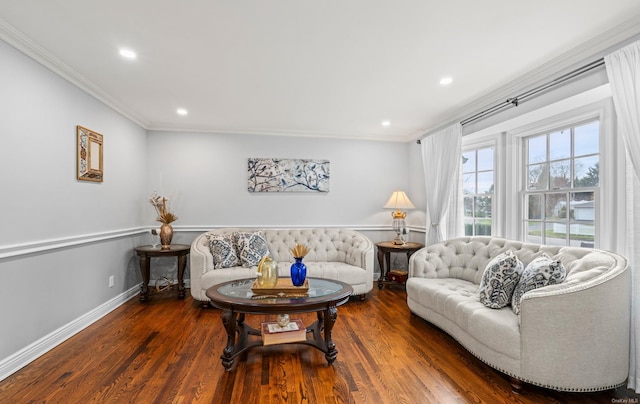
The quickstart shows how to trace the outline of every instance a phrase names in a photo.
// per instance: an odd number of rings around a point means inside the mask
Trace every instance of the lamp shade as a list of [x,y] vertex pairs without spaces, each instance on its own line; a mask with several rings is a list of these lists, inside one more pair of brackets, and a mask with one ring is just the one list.
[[414,204],[410,200],[404,191],[397,190],[393,192],[393,193],[387,202],[384,206],[384,208],[396,209],[400,210],[401,209],[415,209]]

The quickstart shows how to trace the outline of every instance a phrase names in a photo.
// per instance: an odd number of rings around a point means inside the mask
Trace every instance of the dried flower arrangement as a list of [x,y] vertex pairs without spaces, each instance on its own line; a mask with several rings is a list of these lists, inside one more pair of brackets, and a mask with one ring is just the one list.
[[167,206],[168,200],[166,197],[158,195],[155,191],[149,200],[149,201],[155,209],[158,215],[156,221],[160,222],[164,224],[169,224],[179,219],[178,217],[169,211]]
[[296,244],[290,251],[294,258],[303,258],[310,250],[306,245],[300,244]]

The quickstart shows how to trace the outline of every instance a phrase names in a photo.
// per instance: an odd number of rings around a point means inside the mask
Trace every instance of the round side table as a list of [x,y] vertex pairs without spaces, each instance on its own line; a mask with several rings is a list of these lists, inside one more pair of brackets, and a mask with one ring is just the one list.
[[377,257],[381,272],[378,284],[379,289],[383,288],[385,282],[389,282],[388,277],[388,273],[390,270],[390,253],[406,253],[408,261],[413,253],[425,246],[419,243],[409,242],[402,244],[396,244],[392,241],[376,242],[377,252]]
[[139,256],[140,269],[142,277],[142,283],[139,298],[140,302],[146,302],[148,295],[148,285],[150,278],[150,265],[151,257],[177,257],[178,269],[178,296],[181,300],[186,296],[183,277],[186,265],[187,257],[190,252],[190,245],[176,244],[172,244],[169,249],[163,250],[160,246],[154,247],[149,245],[136,247],[135,250],[137,256]]

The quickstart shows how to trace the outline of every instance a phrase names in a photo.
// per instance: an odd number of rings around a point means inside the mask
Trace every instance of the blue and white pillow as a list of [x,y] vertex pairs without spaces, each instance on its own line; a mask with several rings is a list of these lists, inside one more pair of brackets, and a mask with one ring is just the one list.
[[523,264],[512,251],[506,251],[491,260],[485,269],[479,288],[479,297],[481,303],[490,308],[501,308],[506,306],[511,302],[513,293],[523,271]]
[[529,263],[522,274],[521,278],[512,296],[512,311],[519,316],[522,297],[526,292],[549,285],[562,283],[566,277],[566,270],[560,260],[555,260],[551,258],[546,254],[542,254]]
[[267,243],[263,231],[257,231],[255,232],[237,232],[233,233],[235,243],[242,266],[247,268],[258,265],[262,258],[269,254]]
[[240,266],[240,260],[238,256],[234,240],[232,235],[215,234],[207,233],[206,235],[213,258],[214,269],[228,268],[233,267]]

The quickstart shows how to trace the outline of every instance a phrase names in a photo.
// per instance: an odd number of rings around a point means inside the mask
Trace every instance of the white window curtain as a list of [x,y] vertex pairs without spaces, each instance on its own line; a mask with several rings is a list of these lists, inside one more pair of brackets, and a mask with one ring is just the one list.
[[640,394],[640,298],[640,244],[640,192],[638,188],[640,175],[640,42],[636,42],[604,57],[608,78],[611,86],[613,101],[618,121],[618,131],[624,142],[627,151],[627,155],[633,168],[630,174],[633,178],[628,178],[627,197],[627,223],[629,224],[627,246],[625,253],[628,258],[632,274],[632,291],[630,365],[628,387]]
[[461,142],[462,126],[458,123],[421,140],[423,164],[425,176],[427,213],[427,226],[426,245],[434,244],[443,240],[443,233],[449,238],[459,236],[462,225],[462,219],[458,213],[458,209],[450,208],[460,206],[457,200],[460,196],[459,187],[461,183]]

